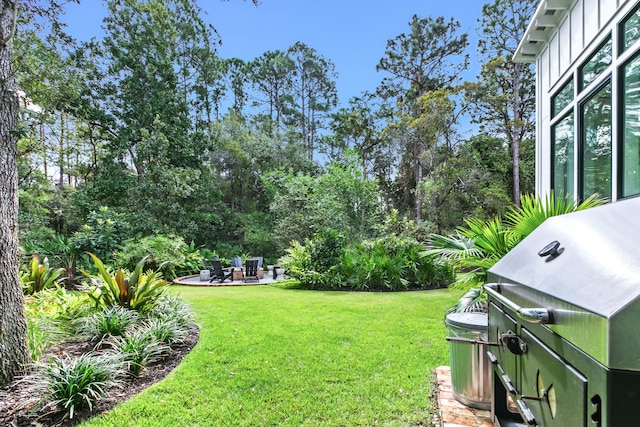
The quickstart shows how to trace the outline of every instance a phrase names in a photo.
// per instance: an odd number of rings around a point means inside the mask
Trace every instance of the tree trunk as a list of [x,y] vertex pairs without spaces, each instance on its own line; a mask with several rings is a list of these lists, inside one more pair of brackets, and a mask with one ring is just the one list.
[[422,206],[423,198],[421,188],[421,184],[423,177],[422,151],[422,147],[420,141],[415,141],[415,150],[414,154],[416,163],[415,179],[416,183],[415,190],[415,195],[416,221],[419,222],[422,216]]
[[44,176],[48,178],[48,170],[47,153],[46,138],[44,120],[44,114],[40,114],[40,139],[41,145],[43,152],[43,162]]
[[7,384],[16,376],[23,374],[29,358],[27,342],[27,327],[24,312],[24,301],[18,274],[18,186],[17,163],[17,141],[15,134],[18,110],[18,101],[12,64],[12,38],[15,27],[15,5],[3,0],[0,4],[0,249],[0,385]]
[[59,151],[59,157],[58,155],[59,165],[59,185],[60,191],[64,191],[64,151],[65,145],[64,141],[65,133],[65,115],[63,111],[60,117],[61,122],[60,123]]
[[515,64],[514,71],[514,87],[513,116],[512,116],[515,123],[515,128],[512,134],[512,149],[513,181],[513,201],[516,205],[520,206],[520,191],[519,168],[519,147],[522,136],[523,117],[521,117],[520,108],[520,86],[519,82],[520,72],[520,64]]

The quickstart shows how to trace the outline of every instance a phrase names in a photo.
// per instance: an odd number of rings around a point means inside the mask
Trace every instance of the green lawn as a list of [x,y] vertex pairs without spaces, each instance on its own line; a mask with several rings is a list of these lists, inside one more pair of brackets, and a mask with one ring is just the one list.
[[192,305],[201,330],[200,340],[194,349],[166,379],[109,412],[82,425],[95,426],[408,426],[429,422],[432,404],[432,368],[449,362],[444,321],[445,310],[455,302],[456,295],[447,290],[393,293],[325,292],[281,289],[269,286],[194,288],[180,287],[179,291]]

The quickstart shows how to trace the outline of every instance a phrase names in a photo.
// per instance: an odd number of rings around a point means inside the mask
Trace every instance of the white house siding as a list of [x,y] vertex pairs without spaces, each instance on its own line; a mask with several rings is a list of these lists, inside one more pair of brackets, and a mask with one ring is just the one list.
[[[537,141],[536,158],[536,193],[541,196],[550,191],[552,183],[551,127],[554,122],[551,116],[551,97],[566,83],[570,77],[574,76],[574,97],[578,95],[577,75],[576,71],[594,52],[610,33],[612,35],[613,53],[613,70],[591,84],[595,86],[610,77],[613,85],[612,102],[613,107],[612,162],[613,166],[612,201],[617,199],[616,170],[617,160],[617,113],[616,104],[618,95],[617,84],[618,75],[617,68],[630,55],[623,55],[618,59],[618,39],[616,30],[620,20],[638,4],[640,0],[542,0],[540,5],[515,56],[515,60],[526,62],[535,62],[537,75],[536,137]],[[574,138],[578,136],[580,123],[576,116],[574,123]],[[546,10],[556,10],[551,18],[554,25],[550,27]],[[578,165],[578,151],[576,148],[574,165]],[[541,33],[540,28],[546,26],[546,30]],[[531,40],[539,40],[534,45]]]
[[578,2],[575,7],[571,9],[569,20],[571,29],[571,49],[570,47],[571,55],[571,60],[575,61],[582,52],[584,40],[582,12],[582,3]]

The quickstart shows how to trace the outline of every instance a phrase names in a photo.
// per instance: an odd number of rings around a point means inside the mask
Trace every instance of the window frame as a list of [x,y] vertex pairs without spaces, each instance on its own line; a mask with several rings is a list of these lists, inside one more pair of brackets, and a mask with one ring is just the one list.
[[585,167],[584,152],[586,142],[584,112],[585,105],[590,101],[607,85],[611,85],[611,90],[610,94],[611,100],[611,119],[610,123],[611,131],[610,150],[611,148],[610,169],[610,184],[608,201],[612,201],[614,194],[613,177],[614,179],[614,165],[613,152],[616,141],[614,141],[614,108],[617,108],[614,104],[614,80],[611,72],[607,72],[607,77],[582,95],[575,106],[578,113],[576,117],[578,129],[577,140],[574,138],[575,149],[577,152],[577,158],[576,165],[577,175],[575,176],[577,187],[576,197],[581,202],[592,195],[584,195]]
[[576,139],[576,126],[577,118],[573,106],[569,109],[563,108],[563,115],[558,115],[557,118],[550,127],[551,133],[551,148],[550,152],[551,160],[550,164],[551,166],[551,179],[550,185],[551,189],[555,194],[556,180],[556,131],[555,133],[556,126],[563,122],[568,116],[573,115],[573,171],[570,172],[573,174],[573,188],[569,189],[569,191],[565,191],[565,196],[570,195],[575,198],[577,194],[576,191],[576,184],[578,180],[578,176],[576,174],[577,165],[576,152],[577,147],[575,143]]
[[[640,196],[640,190],[637,194],[624,195],[624,172],[625,134],[626,119],[624,114],[626,110],[625,105],[625,69],[632,61],[640,59],[640,49],[636,49],[631,55],[627,56],[617,69],[618,81],[619,83],[616,89],[617,93],[617,101],[615,106],[618,110],[616,125],[619,130],[616,143],[618,155],[616,165],[616,173],[618,177],[617,182],[617,195],[616,200],[621,200]],[[640,4],[633,10],[640,10]]]

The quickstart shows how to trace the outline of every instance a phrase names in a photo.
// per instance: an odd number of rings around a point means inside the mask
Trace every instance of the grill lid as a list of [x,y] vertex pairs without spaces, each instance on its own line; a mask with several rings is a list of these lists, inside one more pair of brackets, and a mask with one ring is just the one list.
[[[586,210],[549,218],[489,270],[489,282],[519,284],[607,318],[613,317],[640,298],[640,198],[634,198]],[[555,241],[559,242],[556,248]]]

